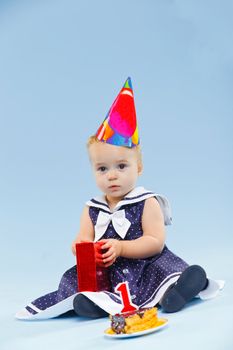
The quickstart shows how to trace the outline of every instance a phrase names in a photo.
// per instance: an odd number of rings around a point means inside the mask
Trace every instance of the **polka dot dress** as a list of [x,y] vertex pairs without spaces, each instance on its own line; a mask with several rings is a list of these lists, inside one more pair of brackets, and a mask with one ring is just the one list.
[[[130,259],[118,257],[114,264],[108,268],[110,284],[105,292],[86,292],[86,296],[91,295],[90,299],[111,314],[111,306],[105,307],[105,302],[103,298],[103,293],[106,298],[106,304],[121,304],[118,294],[114,293],[114,288],[121,282],[128,281],[132,302],[140,307],[152,306],[157,304],[168,287],[177,280],[182,272],[187,268],[188,264],[173,253],[165,246],[163,250],[160,254],[144,259]],[[75,296],[78,291],[76,266],[65,272],[61,279],[57,290],[47,294],[35,300],[25,308],[32,314],[36,313],[38,309],[43,311],[54,306],[59,303],[61,304],[71,296]],[[131,200],[129,204],[122,203],[120,210],[124,209],[126,218],[130,221],[131,224],[124,239],[127,240],[135,240],[143,235],[142,226],[141,222],[145,199],[155,195],[146,193],[146,197],[142,195],[142,198],[135,201],[135,199]],[[93,200],[94,205],[89,204],[89,214],[94,226],[96,225],[99,212],[107,210],[106,204],[96,205],[96,201]],[[111,221],[101,239],[107,239],[111,238],[121,240],[114,228]],[[68,311],[64,308],[61,313]],[[99,300],[98,293],[102,293]]]
[[[161,253],[152,257],[143,259],[130,259],[119,257],[117,259],[113,265],[109,267],[109,275],[111,283],[111,291],[113,292],[118,283],[125,281],[128,281],[129,287],[133,302],[138,305],[142,306],[155,297],[155,291],[159,292],[159,287],[163,285],[163,282],[168,280],[169,276],[173,277],[178,275],[187,268],[188,264],[173,253],[165,246]],[[134,240],[142,236],[143,234],[141,221],[145,200],[122,207],[120,208],[125,210],[127,219],[132,223],[125,237],[125,240]],[[110,223],[102,239],[120,239],[111,222]],[[98,215],[100,209],[95,207],[90,207],[89,212],[92,221],[95,226],[97,221]]]

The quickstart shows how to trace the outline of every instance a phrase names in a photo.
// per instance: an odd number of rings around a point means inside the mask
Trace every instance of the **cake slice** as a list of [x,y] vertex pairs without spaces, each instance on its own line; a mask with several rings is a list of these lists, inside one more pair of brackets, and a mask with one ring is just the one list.
[[107,331],[108,334],[130,334],[146,330],[152,328],[157,327],[167,322],[165,319],[159,319],[157,315],[157,310],[156,306],[151,308],[146,308],[137,310],[132,312],[113,315],[110,315],[111,327]]

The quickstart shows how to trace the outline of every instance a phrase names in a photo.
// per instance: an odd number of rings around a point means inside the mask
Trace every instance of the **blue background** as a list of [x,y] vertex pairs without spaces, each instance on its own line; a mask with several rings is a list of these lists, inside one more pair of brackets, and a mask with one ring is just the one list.
[[[232,349],[233,339],[231,330],[233,282],[232,236],[233,120],[233,64],[232,25],[233,5],[231,1],[157,0],[97,1],[59,0],[25,1],[1,0],[0,5],[0,221],[1,242],[0,247],[1,289],[1,350],[15,349],[83,349],[117,347],[159,346],[164,349],[195,349],[210,345],[212,349]],[[167,242],[169,247],[189,262],[202,264],[210,277],[226,279],[226,286],[219,297],[207,302],[197,302],[176,314],[168,315],[170,325],[167,329],[149,336],[119,342],[103,338],[102,332],[108,325],[108,319],[91,321],[70,317],[40,322],[21,322],[14,320],[14,313],[35,298],[56,288],[62,273],[76,262],[69,248],[79,228],[79,217],[85,201],[97,193],[85,147],[88,136],[96,131],[128,75],[132,77],[144,162],[144,172],[138,183],[169,198],[173,211],[173,225],[167,229]]]

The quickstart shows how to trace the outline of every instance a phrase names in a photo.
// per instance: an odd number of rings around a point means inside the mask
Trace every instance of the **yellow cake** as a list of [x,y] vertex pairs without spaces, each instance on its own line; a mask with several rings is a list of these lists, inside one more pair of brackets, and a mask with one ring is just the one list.
[[159,319],[157,315],[157,310],[156,306],[151,308],[139,309],[133,312],[126,313],[113,315],[110,315],[111,324],[111,328],[106,331],[107,334],[130,334],[138,332],[157,327],[167,322],[165,319]]

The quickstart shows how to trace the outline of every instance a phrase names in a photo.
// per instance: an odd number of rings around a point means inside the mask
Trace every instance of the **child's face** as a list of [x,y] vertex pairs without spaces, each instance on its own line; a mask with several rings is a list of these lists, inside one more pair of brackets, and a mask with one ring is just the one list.
[[137,151],[126,147],[116,146],[100,142],[95,142],[89,146],[89,151],[90,159],[92,164],[97,185],[109,200],[120,199],[122,198],[135,187],[138,176],[141,171],[141,166],[138,161]]

